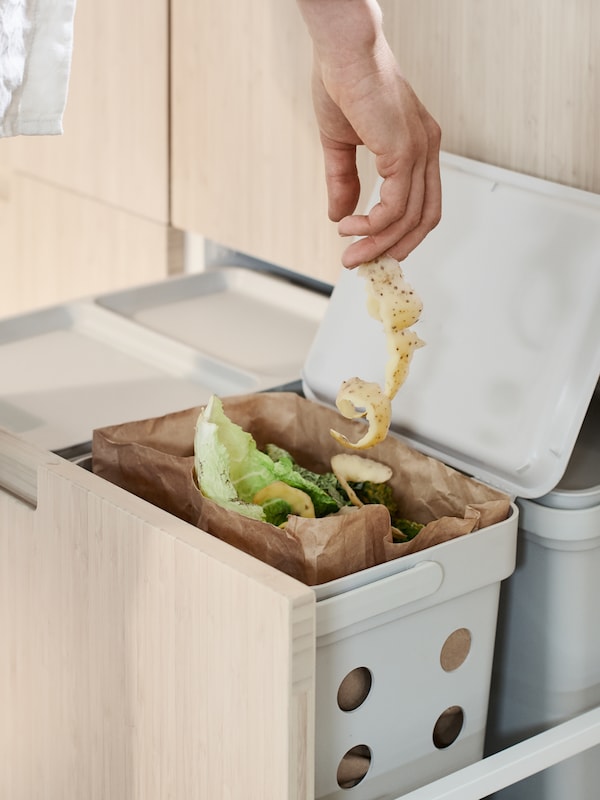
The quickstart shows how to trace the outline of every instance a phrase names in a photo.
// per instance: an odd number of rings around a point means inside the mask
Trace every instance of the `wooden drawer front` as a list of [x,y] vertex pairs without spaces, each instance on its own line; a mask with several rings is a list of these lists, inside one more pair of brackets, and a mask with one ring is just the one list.
[[77,467],[38,451],[0,431],[0,499],[0,639],[9,658],[0,660],[0,741],[8,769],[0,770],[0,797],[62,799],[66,797],[144,800],[257,797],[275,800],[306,800],[313,796],[314,596],[311,590]]

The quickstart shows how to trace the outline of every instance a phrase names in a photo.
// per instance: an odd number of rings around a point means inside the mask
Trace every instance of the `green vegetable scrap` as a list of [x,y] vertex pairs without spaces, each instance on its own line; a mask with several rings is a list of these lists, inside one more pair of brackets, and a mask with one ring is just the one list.
[[262,508],[265,517],[265,521],[276,526],[279,526],[286,522],[288,517],[292,510],[290,504],[281,498],[272,498],[262,503]]
[[322,517],[337,511],[342,507],[350,504],[348,498],[333,473],[316,473],[297,464],[288,451],[274,444],[266,444],[265,451],[275,463],[275,468],[279,479],[306,492],[313,501],[316,517]]
[[398,512],[398,508],[394,496],[392,488],[388,483],[376,483],[369,481],[364,481],[360,482],[350,482],[350,486],[354,489],[359,499],[365,504],[379,503],[386,506],[390,512],[390,514],[393,518]]
[[402,518],[396,518],[392,520],[393,527],[401,534],[399,537],[395,530],[393,534],[394,541],[403,541],[412,540],[421,531],[424,526],[423,524]]
[[279,481],[304,492],[311,498],[316,516],[321,517],[339,510],[341,505],[313,479],[320,476],[307,470],[299,471],[290,454],[280,448],[271,448],[272,456],[267,452],[259,450],[253,437],[225,415],[221,400],[214,395],[198,417],[194,441],[195,465],[199,488],[205,496],[232,510],[252,518],[267,521],[264,506],[252,501],[256,495],[269,484]]
[[376,503],[385,505],[390,512],[391,523],[394,530],[393,535],[394,541],[401,542],[413,539],[425,525],[402,517],[391,487],[388,483],[376,483],[365,481],[363,482],[350,484],[361,501],[366,504]]

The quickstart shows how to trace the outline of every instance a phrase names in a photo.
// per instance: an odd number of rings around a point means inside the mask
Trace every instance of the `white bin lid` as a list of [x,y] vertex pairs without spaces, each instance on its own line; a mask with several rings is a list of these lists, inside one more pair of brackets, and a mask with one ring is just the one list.
[[[540,497],[553,489],[564,473],[600,373],[600,196],[442,153],[443,220],[403,264],[405,275],[424,301],[424,311],[415,328],[428,345],[415,353],[407,380],[393,402],[392,430],[418,449],[515,496]],[[382,325],[367,314],[365,283],[356,271],[344,271],[336,287],[305,363],[302,382],[307,396],[332,405],[342,381],[355,375],[382,384],[387,353]]]

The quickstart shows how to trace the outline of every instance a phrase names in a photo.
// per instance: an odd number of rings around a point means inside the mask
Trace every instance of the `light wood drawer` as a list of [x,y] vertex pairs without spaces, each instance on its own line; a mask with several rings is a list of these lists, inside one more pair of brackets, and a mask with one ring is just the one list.
[[6,658],[0,659],[0,741],[4,765],[0,773],[0,798],[62,800],[66,797],[133,800],[247,798],[303,800],[313,797],[314,722],[315,598],[311,589],[74,465],[0,431],[0,639]]

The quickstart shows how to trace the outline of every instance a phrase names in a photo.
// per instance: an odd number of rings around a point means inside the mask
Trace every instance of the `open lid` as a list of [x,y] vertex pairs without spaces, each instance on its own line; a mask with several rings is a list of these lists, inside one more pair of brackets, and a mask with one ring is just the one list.
[[[408,377],[393,402],[392,430],[418,449],[514,496],[539,497],[552,490],[564,473],[600,373],[600,196],[442,153],[443,220],[402,265],[406,277],[424,301],[424,310],[415,330],[428,345],[415,352]],[[305,362],[303,383],[306,396],[333,405],[341,382],[355,375],[382,384],[387,354],[383,327],[366,312],[366,284],[356,271],[344,271],[334,290],[324,318]],[[371,202],[378,200],[378,185]]]

